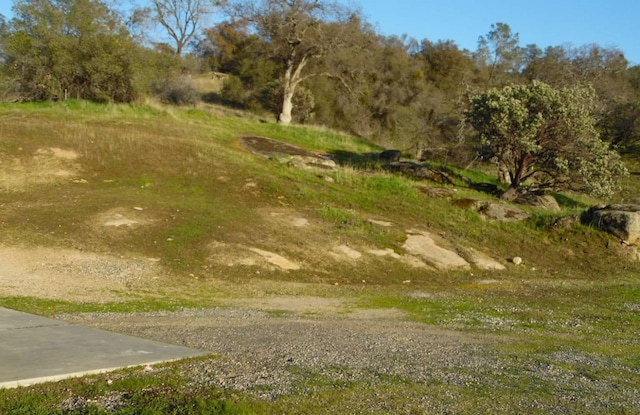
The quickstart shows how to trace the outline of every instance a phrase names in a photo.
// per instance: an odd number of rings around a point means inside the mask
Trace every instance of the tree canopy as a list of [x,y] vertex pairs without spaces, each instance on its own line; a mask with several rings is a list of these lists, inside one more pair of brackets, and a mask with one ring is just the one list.
[[117,16],[103,2],[95,0],[17,0],[13,8],[15,16],[7,25],[2,37],[3,60],[8,74],[17,80],[19,91],[25,98],[35,100],[58,98],[65,96],[101,101],[131,101],[137,96],[132,81],[132,74],[135,63],[132,52],[135,48],[126,29]]
[[[341,47],[346,41],[344,29],[348,27],[347,22],[341,20],[346,16],[353,20],[353,13],[345,13],[345,8],[337,2],[328,0],[267,0],[251,1],[239,0],[231,3],[231,8],[235,14],[250,22],[256,32],[267,41],[269,58],[279,62],[282,68],[281,85],[282,102],[278,122],[287,125],[292,121],[293,98],[299,84],[310,76],[306,71],[313,60],[323,57]],[[341,22],[345,24],[331,24]]]
[[504,197],[514,199],[528,180],[532,189],[574,189],[588,192],[600,196],[610,196],[614,189],[615,179],[627,173],[618,154],[608,148],[608,144],[600,140],[595,127],[595,121],[588,110],[595,97],[593,90],[588,88],[568,88],[556,89],[541,82],[535,81],[526,85],[511,85],[473,95],[470,99],[470,107],[466,113],[468,121],[478,132],[482,141],[490,151],[490,155],[508,170],[511,184]]

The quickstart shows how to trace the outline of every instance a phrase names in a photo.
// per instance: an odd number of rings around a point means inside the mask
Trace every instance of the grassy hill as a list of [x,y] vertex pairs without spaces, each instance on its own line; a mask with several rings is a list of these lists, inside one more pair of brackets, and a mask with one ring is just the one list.
[[[351,299],[357,307],[401,309],[418,321],[452,329],[514,336],[513,351],[523,355],[567,348],[603,356],[636,371],[619,374],[622,383],[635,382],[640,365],[638,337],[640,294],[640,264],[614,238],[574,221],[565,226],[551,226],[559,218],[577,215],[598,201],[571,194],[557,195],[563,211],[553,213],[531,210],[532,219],[516,223],[499,223],[481,219],[479,214],[452,207],[451,200],[465,197],[492,198],[463,184],[445,186],[388,173],[374,164],[344,164],[336,171],[298,169],[280,161],[254,154],[241,144],[240,138],[253,135],[273,138],[311,150],[342,155],[344,161],[381,150],[364,141],[320,128],[285,127],[216,107],[181,109],[153,106],[104,106],[72,101],[67,103],[2,105],[0,113],[0,247],[38,247],[96,253],[121,258],[147,258],[161,269],[160,283],[137,285],[135,290],[114,289],[108,301],[100,298],[80,301],[46,296],[0,295],[0,305],[50,315],[66,312],[174,309],[178,307],[211,307],[226,298],[268,296],[275,285],[292,294],[307,294]],[[467,246],[481,251],[507,266],[506,271],[471,270],[443,271],[413,267],[389,257],[370,255],[350,257],[335,247],[347,247],[359,252],[390,249],[402,255],[407,229],[425,229],[453,246]],[[298,264],[298,269],[274,266],[256,251],[275,253]],[[420,191],[424,186],[456,189],[452,198],[433,198]],[[637,175],[630,176],[619,198],[634,196],[640,188]],[[492,180],[480,171],[457,171],[476,180]],[[520,267],[508,262],[514,255],[525,259]],[[130,221],[121,226],[106,226],[110,220]],[[428,296],[407,295],[418,291],[433,294]],[[629,161],[632,171],[638,170],[637,161]],[[375,221],[393,224],[380,227]]]

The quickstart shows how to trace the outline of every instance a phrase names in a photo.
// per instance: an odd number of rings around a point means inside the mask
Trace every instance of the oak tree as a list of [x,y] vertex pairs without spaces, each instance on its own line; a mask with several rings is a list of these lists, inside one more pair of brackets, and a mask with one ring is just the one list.
[[[618,154],[600,139],[594,126],[595,120],[590,114],[589,107],[594,100],[594,91],[589,88],[569,88],[555,89],[544,83],[535,81],[528,85],[509,85],[502,88],[495,88],[470,97],[470,105],[466,115],[469,122],[478,132],[482,141],[499,163],[508,169],[511,183],[509,188],[502,196],[506,199],[514,199],[525,190],[568,189],[584,191],[602,197],[610,196],[615,189],[615,180],[626,174],[626,170]],[[528,180],[529,189],[522,189]]]
[[119,16],[102,0],[17,0],[13,6],[14,18],[3,28],[1,40],[2,60],[9,75],[17,80],[18,88],[23,99],[38,100],[60,98],[65,96],[101,101],[132,101],[136,95],[134,83],[135,58],[134,54],[135,46]]
[[292,121],[293,99],[299,85],[307,78],[319,74],[306,71],[314,61],[340,48],[347,42],[345,26],[340,24],[354,18],[356,13],[346,8],[336,1],[328,0],[264,0],[254,1],[238,0],[231,3],[231,11],[234,15],[249,21],[256,32],[267,41],[270,58],[280,63],[282,68],[281,91],[281,106],[278,122],[286,126]]
[[224,2],[217,0],[150,0],[150,8],[135,10],[142,20],[150,18],[152,22],[159,24],[171,39],[175,45],[173,50],[176,56],[181,56],[185,48],[194,37],[199,29],[206,16],[214,11],[219,6]]

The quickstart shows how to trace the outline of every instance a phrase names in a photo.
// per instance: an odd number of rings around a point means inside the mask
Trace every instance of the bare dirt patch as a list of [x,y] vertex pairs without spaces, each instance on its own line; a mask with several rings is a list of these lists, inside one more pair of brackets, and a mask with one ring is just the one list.
[[33,154],[22,157],[10,157],[0,154],[0,189],[8,191],[23,191],[35,185],[49,184],[72,180],[78,176],[80,172],[80,165],[76,162],[79,156],[75,151],[59,148],[39,148]]
[[99,213],[93,216],[90,221],[93,228],[97,228],[98,231],[102,231],[106,228],[134,229],[140,226],[151,224],[154,220],[140,207],[117,207]]
[[121,300],[121,293],[133,292],[137,289],[153,285],[162,274],[160,266],[150,259],[126,259],[74,250],[37,247],[24,248],[0,246],[0,295],[17,296],[25,296],[72,301],[81,301],[104,302]]

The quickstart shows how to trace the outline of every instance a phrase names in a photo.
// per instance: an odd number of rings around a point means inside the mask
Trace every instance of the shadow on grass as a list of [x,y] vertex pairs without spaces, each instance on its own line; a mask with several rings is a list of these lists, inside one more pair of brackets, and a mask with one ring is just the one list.
[[347,166],[359,170],[377,170],[382,167],[382,163],[379,157],[379,153],[357,153],[341,150],[328,151],[329,153],[336,163],[342,166]]
[[564,194],[557,193],[553,193],[552,195],[558,203],[560,207],[571,208],[586,208],[590,206],[576,199]]
[[466,187],[498,197],[503,193],[502,189],[497,185],[493,183],[483,182],[478,182],[448,166],[435,164],[426,162],[423,163],[411,160],[395,160],[391,161],[385,160],[381,157],[381,153],[357,153],[340,150],[329,151],[332,158],[341,166],[347,166],[359,170],[367,170],[371,171],[382,170],[402,175],[416,181],[422,181],[424,180],[443,185],[450,185],[462,187]]

